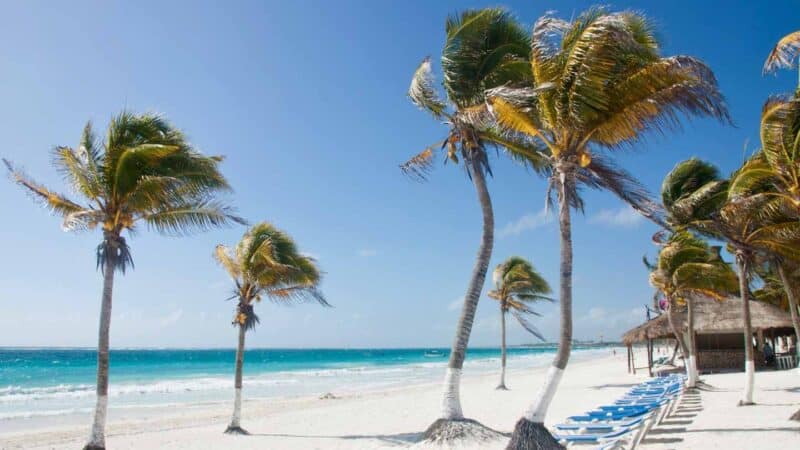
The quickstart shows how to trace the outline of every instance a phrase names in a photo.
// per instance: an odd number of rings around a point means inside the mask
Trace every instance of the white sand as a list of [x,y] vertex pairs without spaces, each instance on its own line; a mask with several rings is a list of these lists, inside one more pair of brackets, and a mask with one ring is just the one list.
[[[212,404],[162,408],[134,417],[111,416],[108,428],[107,446],[111,449],[223,449],[362,449],[410,447],[437,416],[440,391],[439,384],[429,384],[327,400],[312,398],[271,401],[245,401],[243,408],[243,426],[251,432],[252,436],[229,436],[222,433],[229,419],[231,404]],[[786,420],[794,410],[800,409],[800,374],[796,371],[757,373],[756,406],[737,408],[736,404],[743,379],[742,374],[704,376],[705,381],[717,387],[720,391],[701,393],[700,409],[690,403],[666,424],[653,430],[641,449],[685,448],[690,449],[724,448],[728,450],[767,448],[800,449],[800,423]],[[574,363],[569,366],[548,416],[548,425],[615,399],[647,375],[640,372],[635,376],[627,374],[624,351],[617,355]],[[498,430],[508,432],[534,396],[547,368],[524,370],[510,370],[507,379],[511,391],[494,391],[497,375],[465,376],[462,386],[464,414]],[[33,449],[80,448],[89,431],[88,414],[83,424],[35,423],[27,430],[0,430],[0,447]],[[505,443],[501,441],[483,448],[503,448]]]

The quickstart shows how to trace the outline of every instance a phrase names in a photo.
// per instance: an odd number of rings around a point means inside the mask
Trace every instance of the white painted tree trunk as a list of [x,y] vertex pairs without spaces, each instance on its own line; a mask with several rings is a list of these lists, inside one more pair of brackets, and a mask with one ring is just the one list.
[[557,390],[558,386],[563,375],[564,370],[552,365],[548,370],[545,382],[537,394],[536,399],[529,409],[525,412],[524,417],[529,421],[535,423],[544,423],[547,411]]
[[242,392],[242,388],[235,388],[234,409],[230,425],[231,428],[237,427],[241,427],[241,414]]
[[749,264],[749,255],[739,251],[736,255],[736,260],[739,271],[740,294],[742,301],[742,311],[744,342],[745,356],[745,384],[743,394],[740,405],[753,405],[754,373],[755,368],[752,335],[751,318],[749,304],[748,268]]
[[745,385],[742,400],[743,404],[753,404],[754,378],[754,361],[750,360],[745,362]]
[[460,402],[460,397],[459,393],[460,385],[461,369],[448,368],[446,372],[444,384],[444,392],[442,402],[442,409],[441,416],[445,419],[463,419],[463,414]]

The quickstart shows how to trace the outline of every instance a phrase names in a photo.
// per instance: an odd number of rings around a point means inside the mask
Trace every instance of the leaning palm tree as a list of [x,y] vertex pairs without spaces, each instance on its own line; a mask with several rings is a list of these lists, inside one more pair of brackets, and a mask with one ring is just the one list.
[[[760,130],[761,138],[761,150],[747,161],[732,180],[730,188],[731,195],[739,197],[761,192],[779,202],[785,203],[787,208],[800,214],[800,97],[775,96],[769,99],[763,107]],[[786,273],[796,263],[778,255],[773,255],[771,262],[783,283],[797,339],[800,343],[800,321],[797,310],[798,306],[794,293],[796,287]]]
[[475,264],[470,277],[449,358],[445,379],[440,417],[425,432],[424,439],[434,442],[458,438],[475,434],[487,436],[485,427],[474,421],[464,418],[460,401],[460,377],[477,306],[484,283],[493,247],[494,219],[491,201],[485,177],[491,174],[488,147],[496,146],[530,155],[534,168],[538,168],[535,152],[531,151],[525,142],[515,142],[502,136],[495,128],[485,103],[485,91],[502,85],[518,83],[530,74],[526,70],[530,47],[528,35],[509,13],[499,7],[479,10],[470,10],[448,17],[446,24],[446,39],[441,59],[443,72],[445,97],[439,95],[434,85],[430,58],[424,59],[414,74],[408,94],[412,102],[448,127],[447,136],[400,166],[403,172],[414,178],[424,180],[431,169],[438,152],[445,152],[445,161],[461,163],[475,187],[483,218],[482,236]]
[[764,65],[764,73],[770,73],[775,71],[780,68],[792,69],[796,64],[798,67],[798,85],[797,89],[800,90],[800,65],[797,64],[798,56],[800,53],[800,31],[795,31],[781,38],[770,53]]
[[568,361],[572,336],[572,252],[570,208],[580,208],[583,204],[578,194],[580,185],[612,192],[649,218],[660,222],[658,210],[639,183],[626,173],[616,168],[602,152],[633,145],[648,131],[662,132],[679,125],[681,116],[708,116],[727,121],[728,113],[712,72],[703,62],[689,56],[663,57],[651,24],[641,15],[631,12],[611,13],[602,8],[593,8],[569,22],[547,15],[538,20],[533,30],[531,58],[531,84],[525,88],[501,87],[490,92],[488,100],[499,123],[513,134],[522,134],[541,149],[538,157],[549,161],[551,187],[557,194],[561,240],[561,278],[560,282],[561,336],[555,359],[537,399],[519,422],[509,445],[510,449],[558,446],[543,424],[546,413]]
[[[745,357],[745,384],[739,405],[752,405],[755,371],[750,312],[750,282],[754,275],[755,263],[767,256],[797,259],[800,246],[800,223],[795,208],[781,197],[773,195],[769,186],[758,185],[759,190],[755,190],[756,182],[746,190],[741,180],[737,189],[731,189],[732,183],[724,179],[716,179],[698,187],[696,196],[708,201],[686,202],[682,214],[692,218],[688,226],[698,232],[727,242],[730,253],[734,254],[738,271],[740,296],[742,300],[742,311]],[[735,183],[750,162],[730,177]],[[700,162],[708,170],[717,171],[710,163]],[[698,166],[696,159],[690,164]],[[689,160],[678,165],[689,164]]]
[[259,320],[254,311],[254,304],[265,297],[277,303],[288,303],[302,301],[315,301],[324,306],[329,306],[318,287],[322,276],[313,259],[300,253],[294,242],[288,235],[265,221],[254,226],[246,232],[234,251],[222,245],[217,246],[214,255],[219,264],[226,270],[236,285],[231,299],[237,299],[236,313],[232,323],[238,330],[238,343],[235,364],[235,392],[234,409],[231,421],[224,433],[248,434],[241,426],[241,398],[243,365],[246,331],[254,329]]
[[[688,375],[687,387],[695,387],[698,380],[694,338],[694,297],[700,295],[710,297],[721,301],[738,292],[738,281],[735,273],[727,263],[723,261],[719,253],[720,247],[709,247],[707,243],[686,231],[680,231],[673,234],[659,252],[655,270],[650,274],[650,283],[663,294],[670,306],[683,303],[687,306],[688,349],[684,349],[688,357],[686,366]],[[679,336],[679,342],[683,343],[683,339]]]
[[85,449],[105,449],[105,427],[108,396],[109,340],[114,273],[133,265],[130,249],[123,234],[133,232],[137,224],[144,224],[162,234],[179,235],[244,221],[234,215],[232,209],[214,198],[218,193],[231,190],[218,168],[221,158],[204,156],[192,147],[181,132],[159,115],[123,112],[111,119],[104,141],[98,141],[89,122],[84,129],[79,146],[75,149],[63,146],[56,147],[53,152],[53,165],[60,171],[82,201],[76,201],[40,185],[4,159],[13,179],[53,212],[63,218],[63,228],[72,231],[102,229],[103,237],[96,250],[97,265],[104,277],[102,295],[97,358],[97,398],[91,435]]
[[515,256],[509,258],[495,268],[493,275],[495,289],[489,292],[487,296],[499,301],[501,321],[501,373],[500,380],[497,390],[508,390],[505,383],[506,367],[506,314],[511,313],[525,330],[544,342],[544,338],[535,326],[529,322],[527,316],[541,316],[529,304],[539,301],[553,301],[545,295],[551,293],[551,288],[547,282],[535,269],[532,264],[523,258]]

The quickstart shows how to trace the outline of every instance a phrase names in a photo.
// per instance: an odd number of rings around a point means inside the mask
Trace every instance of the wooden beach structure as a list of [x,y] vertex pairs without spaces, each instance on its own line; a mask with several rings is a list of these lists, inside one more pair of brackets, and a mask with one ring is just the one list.
[[[719,301],[703,296],[695,296],[694,300],[695,316],[695,351],[698,369],[702,373],[744,370],[744,343],[741,298],[732,297]],[[797,365],[795,349],[796,344],[790,314],[771,304],[751,300],[750,304],[753,335],[750,339],[754,346],[756,367],[766,366],[763,350],[765,342],[769,342],[777,355],[784,360],[790,360],[785,364],[793,367]],[[656,342],[668,342],[677,344],[666,313],[664,313],[624,333],[622,341],[627,348],[628,356],[628,371],[634,373],[638,369],[647,369],[652,374],[654,362],[653,349]],[[689,345],[686,308],[673,312],[673,321],[683,340]],[[632,349],[633,345],[645,345],[647,350],[647,365],[637,367]]]

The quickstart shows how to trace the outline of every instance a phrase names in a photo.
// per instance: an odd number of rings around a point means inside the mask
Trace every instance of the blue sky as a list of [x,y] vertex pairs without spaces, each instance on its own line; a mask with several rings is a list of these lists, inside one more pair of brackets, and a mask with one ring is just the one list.
[[[480,236],[480,214],[473,188],[461,170],[451,165],[438,167],[427,184],[414,183],[401,175],[397,165],[442,136],[446,129],[410,104],[405,95],[411,75],[423,56],[440,54],[445,15],[465,8],[497,5],[478,1],[336,2],[185,2],[22,2],[4,5],[0,20],[0,135],[4,136],[0,155],[13,160],[50,187],[64,186],[48,163],[53,145],[76,145],[84,123],[91,118],[101,131],[111,116],[122,109],[164,112],[203,152],[227,155],[223,168],[237,192],[230,199],[250,221],[268,220],[288,231],[305,251],[317,257],[326,273],[323,289],[334,307],[259,305],[261,324],[247,339],[250,347],[302,347],[449,346]],[[797,73],[761,76],[763,60],[778,38],[797,29],[798,2],[614,2],[614,9],[632,8],[644,12],[657,23],[666,55],[687,54],[703,58],[715,71],[737,127],[700,119],[665,137],[651,136],[635,150],[618,154],[619,161],[655,192],[673,164],[693,155],[712,160],[728,172],[742,160],[744,146],[757,147],[760,107],[768,95],[793,89]],[[0,229],[0,346],[42,345],[93,346],[96,340],[101,280],[93,259],[99,233],[74,235],[61,232],[60,221],[32,203],[17,186],[0,182],[0,202],[5,212]],[[112,347],[233,347],[236,333],[230,324],[234,304],[226,301],[231,283],[210,257],[216,243],[234,244],[245,230],[233,228],[181,239],[161,237],[144,229],[130,240],[137,269],[116,280],[112,324]],[[609,194],[587,193],[587,214],[573,219],[575,252],[574,310],[577,339],[617,339],[623,330],[641,321],[652,294],[640,256],[654,253],[650,238],[656,228],[634,216]],[[558,245],[556,225],[542,215],[545,183],[499,156],[492,161],[496,176],[490,180],[498,231],[492,265],[513,254],[528,257],[555,287],[557,281]],[[592,3],[571,1],[503,2],[528,26],[548,9],[568,18]],[[496,345],[499,334],[498,310],[492,299],[481,299],[471,345]],[[543,304],[539,326],[548,338],[557,337],[557,307]],[[521,343],[533,340],[512,322],[509,342]]]

